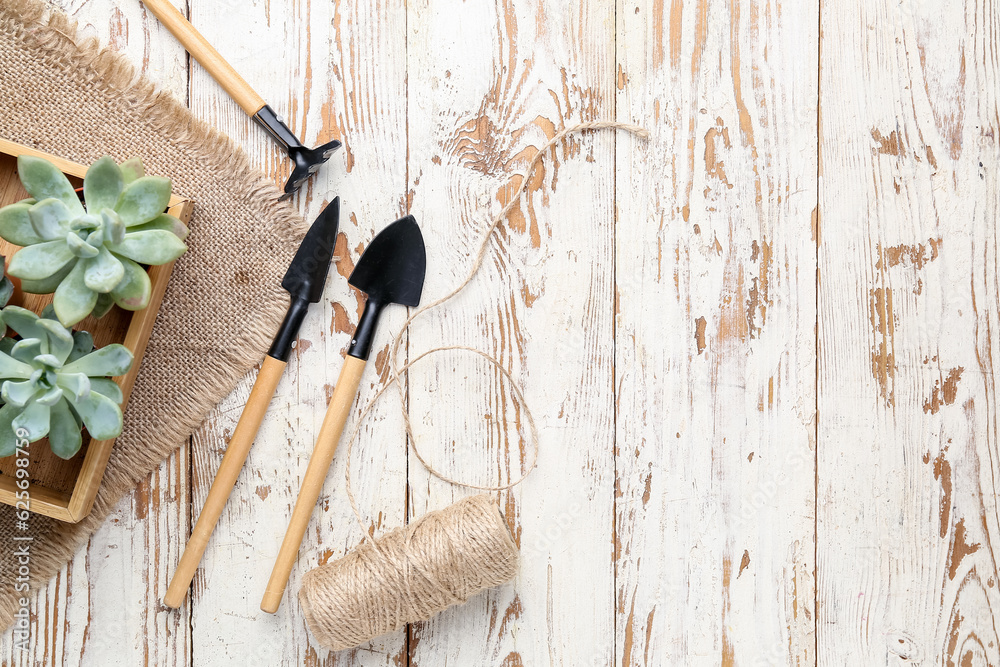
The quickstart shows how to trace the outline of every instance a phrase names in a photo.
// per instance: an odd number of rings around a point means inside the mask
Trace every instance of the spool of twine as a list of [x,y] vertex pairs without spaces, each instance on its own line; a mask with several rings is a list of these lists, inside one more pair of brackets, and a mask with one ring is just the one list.
[[363,542],[344,557],[309,571],[304,577],[299,599],[311,632],[322,645],[335,650],[351,648],[371,639],[398,629],[408,623],[427,619],[450,606],[462,603],[481,591],[507,582],[517,573],[518,551],[498,506],[489,495],[483,494],[464,499],[442,510],[429,512],[412,524],[391,531],[379,538]]
[[[410,622],[426,620],[450,606],[465,602],[471,595],[511,580],[517,570],[518,552],[498,507],[488,495],[477,495],[428,514],[406,527],[396,529],[377,539],[369,536],[353,493],[351,481],[351,455],[362,424],[381,396],[393,385],[397,389],[407,440],[415,455],[431,474],[454,485],[481,490],[501,491],[519,484],[534,468],[537,462],[538,434],[534,418],[521,389],[502,362],[486,352],[463,346],[441,346],[414,355],[403,365],[398,357],[404,335],[414,320],[452,299],[472,281],[485,260],[492,236],[525,192],[530,176],[545,154],[570,135],[588,130],[621,130],[644,139],[650,135],[643,127],[614,121],[591,121],[562,129],[534,152],[512,197],[491,219],[466,278],[450,292],[412,312],[394,338],[390,356],[390,377],[362,409],[346,444],[346,492],[363,536],[362,543],[340,560],[319,567],[305,574],[299,596],[310,629],[322,645],[337,650],[352,648],[375,637],[391,632]],[[499,485],[482,485],[453,479],[439,471],[422,456],[414,435],[401,380],[413,365],[431,355],[449,350],[475,354],[486,361],[509,383],[513,400],[520,406],[534,445],[520,477]]]

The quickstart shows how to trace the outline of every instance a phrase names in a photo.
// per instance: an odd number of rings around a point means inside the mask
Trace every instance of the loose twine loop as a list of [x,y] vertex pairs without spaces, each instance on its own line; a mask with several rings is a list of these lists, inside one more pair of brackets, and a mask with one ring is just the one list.
[[[379,549],[378,541],[371,538],[366,528],[354,495],[351,482],[351,455],[363,421],[390,386],[395,386],[399,395],[401,410],[408,442],[417,458],[429,473],[442,480],[461,487],[489,491],[496,491],[508,489],[522,482],[537,465],[539,441],[536,423],[522,391],[510,373],[499,360],[483,351],[465,346],[441,346],[425,351],[400,367],[398,355],[403,336],[415,319],[427,312],[442,305],[452,299],[471,283],[483,264],[493,233],[519,201],[527,188],[531,174],[540,163],[545,153],[568,136],[590,130],[612,129],[625,131],[643,139],[648,139],[650,133],[641,126],[613,121],[590,121],[565,128],[558,132],[533,154],[512,197],[493,218],[481,241],[476,257],[465,279],[449,293],[415,310],[407,319],[394,337],[390,357],[391,378],[381,387],[366,405],[355,422],[347,447],[346,458],[346,488],[351,507],[364,537],[373,548]],[[508,483],[491,486],[479,485],[454,479],[437,470],[420,453],[413,430],[403,391],[402,375],[407,375],[412,366],[428,356],[447,351],[464,351],[480,356],[501,373],[510,385],[516,401],[522,408],[530,430],[533,447],[531,458],[520,477]]]

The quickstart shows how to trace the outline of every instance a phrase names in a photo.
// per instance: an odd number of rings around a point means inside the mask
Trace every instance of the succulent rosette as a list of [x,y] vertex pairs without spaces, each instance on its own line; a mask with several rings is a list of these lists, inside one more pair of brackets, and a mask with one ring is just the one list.
[[140,310],[148,305],[151,294],[151,282],[143,265],[160,265],[175,260],[186,251],[187,228],[178,218],[165,213],[171,194],[171,182],[167,179],[145,175],[140,160],[131,160],[119,166],[111,157],[102,157],[87,170],[83,188],[85,206],[64,174],[47,160],[22,155],[18,159],[18,170],[21,181],[31,198],[0,209],[0,237],[22,247],[10,260],[8,274],[20,279],[23,291],[42,294],[54,293],[53,304],[55,314],[63,325],[72,326],[93,312],[99,318],[115,304],[127,310]]
[[133,354],[123,345],[113,344],[95,350],[92,336],[86,332],[71,332],[56,320],[38,316],[22,307],[8,306],[2,310],[2,319],[21,339],[5,338],[0,341],[0,390],[4,403],[0,411],[0,457],[14,455],[19,431],[29,443],[47,436],[52,452],[66,460],[78,452],[82,444],[81,428],[85,425],[91,437],[100,440],[115,438],[122,432],[123,417],[120,406],[123,396],[121,389],[110,377],[126,374],[133,361]]

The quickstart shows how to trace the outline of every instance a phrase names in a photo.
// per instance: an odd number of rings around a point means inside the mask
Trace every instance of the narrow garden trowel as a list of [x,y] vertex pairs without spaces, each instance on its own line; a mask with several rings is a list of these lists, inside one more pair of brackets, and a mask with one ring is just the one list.
[[336,197],[320,214],[303,239],[281,283],[291,296],[291,304],[264,360],[242,414],[229,443],[200,515],[163,600],[166,606],[176,608],[181,605],[216,525],[234,487],[286,365],[298,332],[310,304],[321,300],[334,249],[339,226],[340,199]]
[[367,294],[367,301],[352,339],[312,455],[309,462],[294,509],[261,603],[261,609],[269,614],[277,611],[313,510],[317,502],[347,419],[356,396],[363,371],[370,352],[379,317],[384,307],[393,303],[413,307],[419,304],[425,275],[426,259],[422,235],[413,216],[407,216],[392,223],[376,236],[360,258],[349,279],[350,284]]
[[335,140],[313,149],[304,146],[276,113],[168,0],[142,0],[144,4],[181,43],[192,57],[212,76],[253,120],[264,128],[272,138],[282,146],[295,165],[285,185],[282,200],[291,197],[312,174],[341,146],[341,142]]

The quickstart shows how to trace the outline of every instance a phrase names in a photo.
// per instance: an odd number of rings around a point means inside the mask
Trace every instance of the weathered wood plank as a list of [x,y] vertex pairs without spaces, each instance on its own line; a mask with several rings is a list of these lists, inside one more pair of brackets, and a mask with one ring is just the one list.
[[1000,603],[996,571],[998,425],[996,413],[997,302],[998,106],[1000,25],[994,3],[969,0],[950,4],[867,2],[850,7],[825,4],[822,29],[822,168],[819,321],[818,574],[820,659],[829,664],[997,664],[1000,657],[995,611]]
[[649,144],[622,137],[618,141],[616,253],[617,316],[615,333],[616,443],[616,664],[653,666],[667,664],[814,664],[813,560],[815,243],[810,228],[817,192],[817,4],[753,0],[713,3],[697,0],[623,0],[618,3],[618,120],[649,124],[654,134]]
[[[181,665],[188,663],[190,644],[188,617],[163,609],[158,600],[176,550],[188,528],[188,457],[182,450],[171,456],[130,495],[125,497],[101,529],[50,584],[38,592],[33,608],[30,648],[26,653],[14,649],[9,631],[0,642],[0,663],[7,665],[134,665],[138,664]],[[185,53],[138,3],[117,3],[104,0],[53,2],[79,21],[83,35],[93,35],[125,55],[146,75],[183,100],[186,94],[187,70]]]
[[[121,506],[80,555],[38,596],[31,651],[15,653],[8,633],[0,641],[0,664],[186,664],[190,661],[240,664],[779,664],[997,663],[995,535],[997,435],[996,399],[998,124],[995,8],[983,0],[944,10],[928,3],[824,5],[821,79],[817,2],[636,0],[563,7],[539,0],[513,0],[495,5],[424,0],[387,6],[194,0],[193,20],[309,143],[344,136],[349,144],[297,202],[310,219],[334,193],[345,197],[341,266],[312,315],[185,610],[165,611],[158,600],[205,494],[252,383],[252,375],[213,413],[188,453],[174,456]],[[510,192],[507,171],[560,126],[614,114],[654,129],[650,144],[608,135],[575,138],[558,149],[503,232],[481,278],[447,311],[418,324],[410,343],[415,352],[443,343],[467,343],[499,355],[525,385],[543,431],[542,469],[520,489],[499,495],[526,561],[516,583],[358,651],[333,657],[313,644],[291,597],[275,618],[256,611],[259,599],[359,306],[344,280],[367,239],[411,204],[428,238],[430,299],[460,278],[491,209]],[[418,366],[410,393],[415,423],[430,459],[449,472],[489,484],[508,480],[528,454],[516,431],[523,420],[501,379],[474,360],[458,354]],[[392,395],[363,433],[354,472],[360,503],[379,532],[464,495],[408,464]],[[137,3],[59,2],[182,98],[188,95],[184,52]],[[287,161],[196,65],[190,91],[195,113],[241,141],[257,164],[283,182]],[[290,589],[306,569],[341,554],[358,539],[343,491],[340,456]],[[395,312],[384,328],[366,392],[386,376],[384,346],[402,316]],[[817,192],[817,133],[824,187]],[[817,243],[822,280],[816,312]]]
[[[479,276],[459,298],[415,325],[410,337],[411,355],[442,344],[465,344],[495,355],[523,385],[540,428],[543,443],[538,471],[521,486],[497,495],[523,554],[515,584],[494,590],[411,630],[410,665],[604,665],[614,660],[612,533],[613,521],[613,135],[606,133],[570,138],[555,150],[531,179],[525,200],[501,227]],[[426,299],[441,295],[465,276],[487,222],[520,180],[509,173],[524,168],[528,156],[560,128],[585,120],[614,116],[614,6],[607,2],[555,3],[529,0],[489,3],[425,0],[409,3],[410,186],[414,191],[413,209],[424,226],[429,254]],[[533,445],[517,432],[525,423],[502,377],[470,354],[455,353],[432,358],[414,369],[409,395],[415,424],[427,457],[448,474],[483,484],[500,484],[519,477]],[[431,478],[411,456],[409,502],[411,519],[470,493]]]
[[[199,0],[192,5],[193,22],[308,145],[342,137],[346,144],[293,201],[310,222],[328,200],[339,194],[343,201],[338,263],[331,273],[324,302],[314,305],[304,323],[297,346],[236,489],[194,583],[193,646],[195,661],[269,665],[396,664],[403,660],[404,638],[402,631],[356,652],[335,656],[315,645],[309,636],[296,597],[303,572],[342,554],[360,538],[344,492],[343,449],[338,454],[280,610],[272,617],[258,607],[352,331],[364,300],[345,283],[356,259],[375,232],[404,213],[406,182],[405,14],[402,1],[373,6],[368,2],[314,3],[293,0],[247,4]],[[363,429],[364,441],[356,459],[358,501],[370,512],[379,531],[404,522],[406,458],[397,410],[389,400]],[[193,112],[242,142],[253,161],[283,184],[289,161],[198,66],[194,66],[191,97]],[[192,512],[197,516],[250,389],[252,377],[216,409],[194,440]],[[383,346],[406,313],[387,312],[372,361],[361,384],[364,398],[385,371]]]

